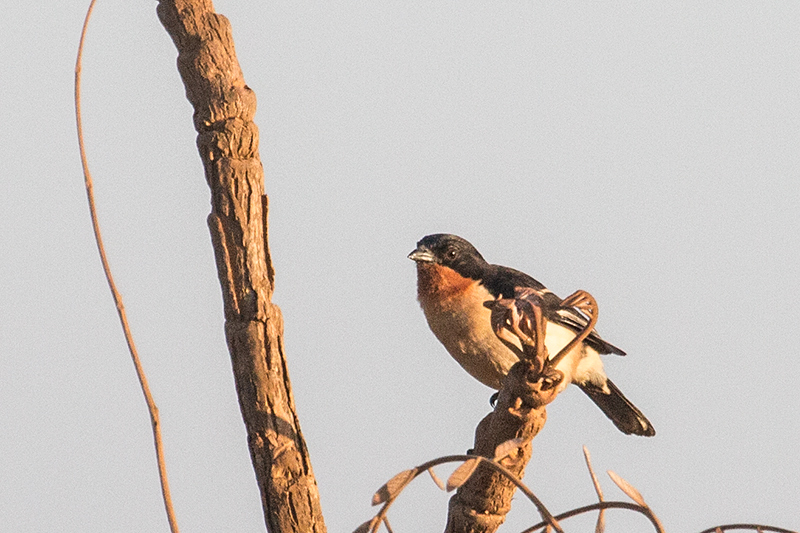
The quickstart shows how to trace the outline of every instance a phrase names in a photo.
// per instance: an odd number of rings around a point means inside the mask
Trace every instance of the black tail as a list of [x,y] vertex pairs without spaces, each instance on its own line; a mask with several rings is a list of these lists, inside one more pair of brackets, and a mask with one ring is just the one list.
[[611,381],[606,381],[610,393],[606,393],[601,389],[590,383],[579,384],[580,387],[621,431],[626,434],[633,434],[643,436],[654,436],[656,431],[647,419],[622,393]]

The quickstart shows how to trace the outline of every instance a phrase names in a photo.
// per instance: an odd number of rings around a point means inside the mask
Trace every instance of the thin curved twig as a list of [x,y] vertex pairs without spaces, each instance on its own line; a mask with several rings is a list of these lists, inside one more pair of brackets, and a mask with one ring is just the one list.
[[[389,508],[403,490],[407,486],[418,476],[432,467],[447,463],[473,460],[477,459],[510,479],[537,508],[542,516],[542,521],[526,529],[521,533],[532,533],[544,527],[549,526],[560,532],[562,531],[559,521],[589,512],[615,508],[631,510],[638,512],[648,518],[657,533],[664,533],[663,527],[650,508],[639,504],[619,501],[604,501],[570,510],[558,515],[552,515],[527,486],[512,473],[500,464],[485,457],[472,455],[449,455],[430,460],[410,470],[411,474],[405,483],[387,500],[371,522],[372,526],[365,530],[371,533],[375,533],[384,521]],[[721,526],[727,528],[760,527],[765,531],[780,533],[797,533],[788,530],[764,526],[742,525]],[[713,528],[700,533],[714,533]]]
[[745,530],[752,530],[776,533],[797,533],[799,532],[778,527],[755,524],[729,524],[727,525],[716,526],[705,530],[699,533],[714,533],[718,531],[727,531],[736,529]]
[[[574,509],[555,516],[554,518],[559,521],[585,513],[597,510],[616,508],[632,510],[640,513],[647,517],[653,525],[657,533],[665,533],[655,516],[649,508],[633,503],[617,501],[605,501],[594,504]],[[547,526],[549,522],[543,521],[524,530],[520,533],[532,533],[537,530]]]
[[402,487],[386,502],[376,515],[377,519],[369,530],[372,533],[376,532],[383,521],[390,506],[408,484],[422,473],[435,466],[447,463],[473,460],[477,459],[505,476],[513,482],[535,506],[544,520],[542,523],[551,525],[556,531],[563,532],[557,520],[527,486],[511,472],[500,464],[482,456],[472,455],[448,455],[428,461],[412,469],[413,473]]
[[115,285],[103,243],[93,193],[93,183],[89,169],[83,135],[80,92],[83,49],[88,26],[96,1],[91,0],[85,18],[80,37],[75,68],[75,89],[74,94],[77,130],[81,162],[84,175],[85,185],[95,239],[106,278],[115,303],[126,341],[148,409],[150,416],[163,499],[171,532],[178,533],[178,526],[171,499],[160,429],[158,409],[153,399],[130,329],[121,296]]

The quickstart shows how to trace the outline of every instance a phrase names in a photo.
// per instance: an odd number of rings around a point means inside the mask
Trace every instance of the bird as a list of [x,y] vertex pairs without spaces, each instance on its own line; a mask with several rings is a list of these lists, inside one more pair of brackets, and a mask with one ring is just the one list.
[[[513,298],[517,287],[531,288],[540,296],[543,316],[546,322],[545,346],[552,357],[571,341],[589,322],[584,315],[573,308],[560,305],[562,300],[534,278],[518,270],[488,263],[472,244],[458,236],[450,234],[432,234],[421,239],[408,257],[417,263],[417,298],[431,330],[453,358],[473,377],[488,387],[499,390],[505,375],[522,354],[521,348],[502,340],[496,335],[491,323],[491,310],[483,304],[500,298]],[[625,355],[624,351],[601,338],[595,329],[574,348],[554,367],[565,375],[559,386],[559,393],[571,383],[577,385],[623,433],[644,436],[655,436],[655,428],[634,404],[630,402],[606,375],[600,355],[605,354]]]

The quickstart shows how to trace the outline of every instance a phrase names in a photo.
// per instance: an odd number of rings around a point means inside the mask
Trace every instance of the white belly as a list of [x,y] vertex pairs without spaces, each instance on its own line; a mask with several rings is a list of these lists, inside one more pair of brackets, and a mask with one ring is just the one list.
[[[605,389],[606,377],[601,359],[597,351],[585,344],[581,343],[577,346],[558,363],[556,369],[564,373],[565,379],[559,387],[561,391],[570,383],[583,383],[590,382]],[[560,350],[575,338],[576,333],[570,329],[554,323],[549,322],[547,326],[545,345],[551,358],[558,354]]]

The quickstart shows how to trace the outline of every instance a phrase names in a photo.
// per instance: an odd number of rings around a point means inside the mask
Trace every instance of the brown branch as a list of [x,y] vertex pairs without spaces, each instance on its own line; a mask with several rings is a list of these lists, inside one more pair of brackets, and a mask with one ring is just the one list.
[[[604,501],[594,504],[585,506],[568,511],[555,516],[555,519],[560,521],[582,514],[593,511],[617,508],[630,510],[638,512],[647,517],[650,521],[657,533],[665,533],[654,514],[648,507],[644,507],[634,503],[614,501]],[[548,522],[543,521],[526,529],[522,533],[532,533],[548,526]]]
[[[657,533],[664,533],[664,529],[657,517],[644,501],[636,489],[624,482],[627,493],[635,491],[636,503],[603,500],[599,483],[591,466],[588,451],[584,446],[584,453],[592,479],[601,501],[595,504],[579,507],[554,516],[522,481],[510,470],[501,464],[502,460],[519,452],[519,447],[525,443],[524,439],[515,438],[501,444],[496,450],[494,459],[473,455],[453,455],[440,457],[426,462],[416,467],[399,473],[381,487],[373,496],[373,505],[384,504],[378,513],[372,518],[358,527],[354,533],[376,533],[382,524],[388,524],[387,512],[405,488],[415,479],[424,472],[429,472],[433,480],[441,490],[447,490],[433,472],[433,467],[446,463],[457,462],[464,463],[452,473],[447,486],[459,487],[467,483],[477,470],[477,465],[482,465],[507,478],[536,506],[542,516],[542,521],[526,529],[521,533],[532,533],[540,529],[562,531],[559,521],[597,510],[601,516],[606,509],[615,509],[633,510],[647,517]],[[707,530],[701,533],[712,533],[723,528],[761,529],[780,533],[797,533],[789,530],[749,524],[735,524]],[[487,529],[479,524],[476,529],[467,529],[462,531],[483,531]],[[464,525],[468,527],[475,524],[465,522]],[[459,474],[462,469],[465,473]],[[469,464],[473,465],[465,469]]]
[[[450,500],[447,523],[445,533],[453,533],[465,531],[487,533],[496,531],[503,522],[511,506],[511,500],[518,486],[513,478],[521,479],[531,455],[531,441],[544,425],[546,418],[545,406],[557,396],[555,384],[559,381],[550,376],[542,376],[534,371],[535,359],[527,359],[516,363],[505,378],[495,409],[480,422],[476,430],[473,454],[492,459],[499,445],[511,439],[520,439],[520,444],[516,452],[501,460],[501,464],[512,474],[512,479],[482,461],[475,472]],[[543,508],[539,507],[546,521],[553,518]]]
[[751,530],[776,533],[798,533],[797,531],[785,529],[779,527],[755,524],[727,524],[729,525],[716,526],[703,531],[700,533],[713,533],[717,531],[744,530]]
[[[414,468],[402,472],[398,474],[380,488],[373,496],[373,505],[383,504],[383,506],[374,517],[357,528],[356,532],[368,532],[373,533],[377,531],[381,523],[385,521],[389,509],[399,496],[402,491],[415,479],[424,472],[429,472],[433,480],[441,490],[449,490],[444,487],[432,471],[433,467],[443,464],[454,462],[468,462],[477,461],[486,467],[505,477],[520,490],[535,506],[545,520],[551,520],[550,524],[557,526],[553,519],[552,515],[530,489],[510,470],[498,462],[506,456],[491,460],[485,457],[473,455],[449,455],[430,460]],[[521,440],[515,438],[513,444],[517,445],[522,444]],[[468,477],[475,475],[473,470]],[[515,448],[511,453],[517,453]],[[453,476],[457,475],[454,471]]]
[[255,93],[246,85],[235,54],[230,24],[226,18],[214,13],[211,0],[160,0],[157,10],[160,19],[178,49],[178,69],[184,83],[187,97],[194,108],[194,125],[198,133],[197,144],[211,192],[212,209],[208,220],[224,302],[225,328],[242,415],[246,425],[251,456],[260,490],[267,528],[271,533],[306,532],[325,532],[316,482],[295,409],[283,343],[283,321],[279,308],[271,302],[274,278],[268,250],[266,200],[263,194],[263,171],[258,152],[258,129],[253,121],[256,105]]
[[86,154],[82,124],[81,101],[81,85],[82,55],[89,22],[95,5],[96,0],[91,0],[85,18],[80,37],[75,69],[74,96],[78,142],[93,230],[104,273],[115,303],[125,338],[149,412],[157,460],[162,496],[170,528],[173,533],[179,531],[171,499],[160,429],[160,422],[158,410],[149,388],[148,382],[136,348],[127,318],[121,295],[116,287],[105,250],[101,233],[93,192],[93,183]]
[[[502,385],[495,410],[483,419],[476,430],[474,453],[484,457],[493,457],[495,449],[502,443],[515,438],[522,440],[516,456],[504,459],[505,465],[515,477],[521,479],[531,455],[531,441],[544,425],[546,418],[545,406],[554,400],[558,393],[558,385],[564,378],[563,373],[555,369],[555,365],[570,350],[589,335],[597,321],[598,308],[594,299],[584,291],[578,291],[564,301],[564,306],[573,306],[590,317],[586,327],[560,352],[551,360],[544,344],[546,333],[546,322],[543,318],[541,297],[534,289],[518,287],[513,297],[484,303],[491,311],[492,326],[498,337],[508,342],[521,344],[523,354],[520,361],[511,368]],[[482,464],[450,501],[446,533],[454,533],[464,531],[490,533],[496,531],[504,521],[517,485],[508,478]],[[559,532],[560,527],[549,513],[542,517]]]
[[[499,337],[509,339],[509,335],[515,335],[522,345],[523,357],[510,370],[503,382],[494,411],[488,414],[479,424],[476,430],[474,454],[492,459],[499,445],[512,439],[520,439],[520,444],[516,452],[500,461],[513,475],[510,479],[483,462],[475,472],[450,500],[445,533],[455,533],[464,531],[487,533],[495,532],[503,522],[511,506],[511,500],[518,486],[512,478],[521,479],[531,455],[531,442],[546,422],[546,405],[553,401],[558,393],[558,386],[564,375],[547,363],[548,357],[543,341],[546,333],[546,323],[542,318],[539,296],[531,291],[518,290],[515,299],[500,300],[486,304],[492,311],[492,326]],[[554,529],[561,531],[557,523],[545,508],[539,507],[544,519],[552,524]]]

